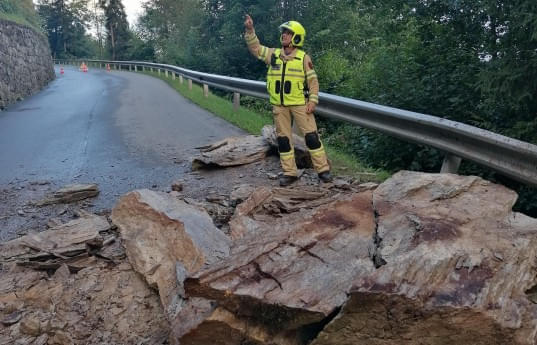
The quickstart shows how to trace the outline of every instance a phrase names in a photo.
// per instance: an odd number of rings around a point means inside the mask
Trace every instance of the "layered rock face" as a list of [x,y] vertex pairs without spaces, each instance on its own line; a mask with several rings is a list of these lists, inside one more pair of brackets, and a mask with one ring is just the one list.
[[79,218],[38,234],[30,234],[0,246],[0,344],[121,344],[232,345],[531,345],[537,345],[537,220],[511,210],[517,196],[513,191],[473,176],[400,172],[379,186],[370,184],[334,184],[293,188],[239,188],[234,195],[242,194],[227,228],[218,229],[207,212],[208,204],[174,194],[139,189],[122,196],[111,216],[120,234],[101,216],[81,213]]
[[[517,197],[514,192],[476,177],[399,172],[372,192],[352,194],[309,211],[302,209],[279,220],[255,215],[267,202],[260,197],[256,209],[232,219],[231,233],[240,234],[231,247],[230,256],[220,263],[208,266],[188,278],[185,283],[186,295],[210,299],[245,323],[264,329],[270,336],[260,339],[246,329],[241,338],[257,344],[307,344],[320,345],[343,344],[466,345],[536,344],[537,306],[533,303],[537,280],[537,220],[511,211]],[[195,336],[200,332],[195,329],[180,340],[190,344],[210,344],[203,337]],[[221,319],[222,336],[234,328],[226,317]],[[215,323],[212,316],[201,323],[198,329]],[[281,338],[281,332],[292,337],[295,341]],[[311,334],[316,327],[322,332]]]
[[40,90],[51,81],[55,77],[51,55],[48,43],[45,36],[35,32],[30,28],[4,20],[0,20],[0,109],[4,109],[7,105],[30,95]]
[[344,344],[461,345],[480,345],[535,344],[537,340],[537,306],[534,298],[537,272],[537,220],[511,210],[518,196],[512,191],[476,177],[400,172],[380,186],[374,193],[373,204],[377,219],[377,227],[373,257],[379,267],[371,274],[356,276],[349,292],[349,298],[338,315],[321,333],[312,345]]

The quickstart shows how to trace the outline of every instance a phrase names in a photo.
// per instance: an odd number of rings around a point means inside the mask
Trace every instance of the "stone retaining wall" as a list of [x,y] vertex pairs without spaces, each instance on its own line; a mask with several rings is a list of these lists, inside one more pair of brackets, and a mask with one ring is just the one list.
[[4,109],[9,104],[22,99],[40,90],[55,78],[52,59],[48,42],[45,36],[36,32],[29,28],[9,21],[0,20],[0,109]]

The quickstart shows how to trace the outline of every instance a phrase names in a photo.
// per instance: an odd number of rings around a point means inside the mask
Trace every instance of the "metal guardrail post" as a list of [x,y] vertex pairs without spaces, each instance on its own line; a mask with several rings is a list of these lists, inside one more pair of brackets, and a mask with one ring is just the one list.
[[233,111],[236,112],[239,110],[240,104],[240,93],[236,92],[234,92],[233,95]]
[[181,75],[179,76],[180,84],[183,84],[184,83],[183,76]]
[[448,153],[445,157],[441,168],[441,173],[450,173],[455,174],[457,173],[460,166],[462,160],[461,158],[454,155]]
[[207,84],[203,84],[203,90],[205,99],[206,98],[208,98],[209,94],[209,88]]
[[165,77],[168,78],[169,76],[168,70],[165,70]]
[[176,80],[176,73],[174,72],[172,72],[172,80]]
[[192,90],[192,79],[188,79],[188,86],[189,90]]

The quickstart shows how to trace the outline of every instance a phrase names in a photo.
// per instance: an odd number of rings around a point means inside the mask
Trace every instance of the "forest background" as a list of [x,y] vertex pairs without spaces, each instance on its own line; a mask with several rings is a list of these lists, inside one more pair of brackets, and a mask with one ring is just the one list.
[[[279,45],[279,25],[288,20],[299,20],[307,30],[305,49],[312,57],[320,81],[321,91],[370,102],[433,115],[465,123],[537,145],[537,2],[533,0],[413,0],[407,1],[385,0],[290,0],[268,1],[238,0],[145,0],[143,13],[136,26],[129,27],[121,0],[37,0],[38,17],[31,14],[31,0],[0,0],[0,13],[22,17],[27,22],[40,27],[48,37],[55,58],[71,57],[153,61],[171,64],[195,70],[249,79],[264,80],[267,68],[248,53],[243,36],[244,15],[248,12],[252,16],[258,36],[263,44],[274,47]],[[366,129],[328,120],[320,120],[324,140],[357,158],[366,165],[393,172],[403,169],[438,172],[444,155],[437,150],[400,141]],[[514,189],[520,194],[517,209],[531,216],[537,216],[537,189],[522,185],[468,162],[463,162],[460,173],[480,175]],[[266,103],[253,102],[255,107],[267,106]]]

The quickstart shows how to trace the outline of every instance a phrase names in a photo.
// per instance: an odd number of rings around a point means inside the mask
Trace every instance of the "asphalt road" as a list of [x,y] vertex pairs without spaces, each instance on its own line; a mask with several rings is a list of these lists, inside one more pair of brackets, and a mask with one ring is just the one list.
[[0,112],[0,189],[20,182],[48,181],[57,186],[73,183],[98,183],[101,193],[94,203],[100,208],[111,208],[119,196],[133,189],[169,186],[172,181],[179,178],[190,170],[190,157],[198,152],[195,148],[229,136],[244,134],[241,130],[203,110],[181,96],[161,80],[132,72],[108,72],[96,69],[83,73],[74,68],[66,68],[63,77],[56,68],[57,79],[41,92]]

